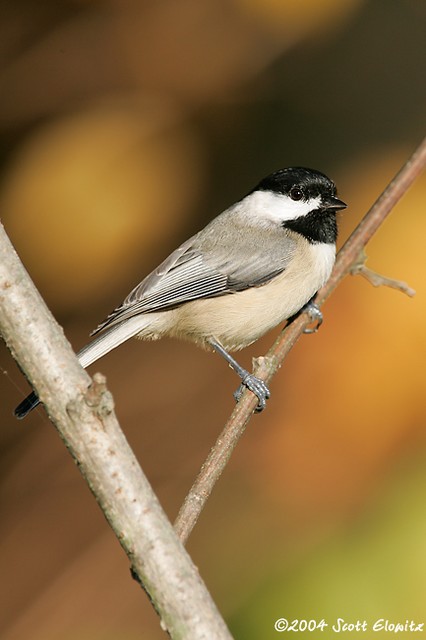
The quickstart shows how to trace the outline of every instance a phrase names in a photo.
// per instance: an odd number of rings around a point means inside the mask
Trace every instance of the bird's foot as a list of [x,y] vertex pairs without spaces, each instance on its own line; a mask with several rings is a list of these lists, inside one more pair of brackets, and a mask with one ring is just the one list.
[[311,334],[317,332],[323,321],[323,314],[318,306],[315,302],[309,301],[302,310],[308,313],[312,323],[315,323],[314,326],[305,328],[304,331],[305,334]]
[[270,392],[268,387],[264,381],[249,373],[247,373],[242,379],[242,383],[239,387],[234,394],[234,398],[238,403],[245,387],[257,396],[259,402],[255,410],[256,412],[260,412],[264,409],[266,405],[266,401],[270,396]]

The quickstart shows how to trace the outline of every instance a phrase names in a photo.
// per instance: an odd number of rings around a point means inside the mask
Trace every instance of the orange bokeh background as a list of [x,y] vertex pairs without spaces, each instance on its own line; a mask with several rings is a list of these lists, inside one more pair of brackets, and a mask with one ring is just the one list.
[[[241,0],[158,2],[69,0],[63,3],[6,3],[1,11],[0,124],[1,147],[0,204],[3,224],[36,285],[77,350],[87,341],[89,332],[125,297],[130,289],[180,243],[221,210],[244,195],[261,177],[283,165],[315,166],[332,177],[349,208],[340,216],[340,246],[424,135],[426,96],[424,76],[426,8],[414,0],[339,1]],[[360,276],[346,278],[324,307],[325,322],[318,334],[301,338],[271,385],[272,397],[265,413],[252,419],[187,546],[236,639],[273,639],[276,618],[397,620],[426,618],[425,425],[424,383],[426,262],[424,257],[426,178],[420,177],[367,247],[368,267],[406,282],[418,292],[413,299],[388,288],[375,289]],[[0,636],[5,640],[144,638],[158,640],[164,635],[146,597],[130,576],[127,560],[42,408],[18,424],[11,414],[29,388],[3,344],[1,348],[1,401]],[[173,519],[192,481],[231,410],[237,379],[220,358],[189,345],[166,340],[156,343],[127,343],[92,368],[106,374],[122,427],[169,516]],[[240,355],[243,365],[267,350],[279,328]],[[335,637],[328,628],[321,637]]]

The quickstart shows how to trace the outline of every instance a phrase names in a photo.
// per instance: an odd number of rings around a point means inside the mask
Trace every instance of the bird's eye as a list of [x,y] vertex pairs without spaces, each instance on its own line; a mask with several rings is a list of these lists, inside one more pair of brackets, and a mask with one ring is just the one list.
[[301,200],[303,197],[303,193],[301,189],[297,187],[293,187],[290,191],[290,193],[289,194],[292,200],[297,201]]

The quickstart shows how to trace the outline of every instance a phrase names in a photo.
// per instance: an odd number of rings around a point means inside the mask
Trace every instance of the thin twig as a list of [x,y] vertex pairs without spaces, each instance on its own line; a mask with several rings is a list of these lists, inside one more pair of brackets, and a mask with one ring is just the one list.
[[405,294],[410,297],[414,297],[416,293],[414,289],[409,286],[406,282],[399,280],[393,279],[378,273],[364,265],[358,267],[354,275],[360,274],[366,279],[375,287],[384,286],[395,289]]
[[[377,200],[348,239],[338,255],[331,277],[323,288],[317,293],[316,302],[320,306],[349,272],[358,259],[361,251],[399,200],[426,166],[426,137]],[[257,399],[251,392],[245,391],[202,467],[179,512],[174,526],[182,542],[186,542],[213,488],[223,471],[257,404]],[[283,331],[264,358],[258,358],[255,364],[255,374],[265,381],[269,382],[291,349],[309,324],[308,314],[304,313],[287,327]]]
[[375,287],[384,286],[395,289],[411,297],[414,297],[416,292],[406,283],[404,281],[393,279],[378,273],[364,265],[367,257],[364,251],[362,250],[358,259],[352,267],[350,271],[351,275],[361,275],[366,279]]
[[105,379],[97,373],[92,384],[87,373],[83,370],[60,329],[37,292],[0,224],[0,331],[11,351],[39,395],[59,433],[76,462],[128,557],[134,574],[147,592],[161,619],[161,626],[176,640],[200,640],[204,639],[231,640],[229,632],[189,556],[178,539],[170,523],[127,442],[115,416],[112,398],[105,386]]

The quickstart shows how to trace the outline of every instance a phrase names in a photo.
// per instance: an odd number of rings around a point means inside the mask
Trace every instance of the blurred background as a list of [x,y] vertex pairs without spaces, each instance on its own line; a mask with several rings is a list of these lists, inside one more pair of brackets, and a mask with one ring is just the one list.
[[[299,165],[317,168],[333,178],[349,207],[341,216],[340,245],[423,137],[425,108],[426,4],[415,0],[200,0],[158,1],[115,0],[3,1],[0,8],[0,211],[5,228],[34,281],[76,350],[85,345],[90,331],[179,243],[251,189],[263,176],[280,167]],[[357,620],[425,621],[426,559],[426,458],[424,386],[426,265],[424,256],[426,181],[421,177],[368,245],[368,266],[391,277],[403,279],[418,291],[414,299],[389,289],[375,289],[361,277],[348,277],[324,306],[325,323],[318,334],[301,338],[274,380],[268,409],[252,420],[189,541],[189,550],[236,639],[253,640],[275,638],[274,623],[278,617]],[[19,424],[11,414],[29,388],[5,347],[1,345],[0,518],[0,635],[3,640],[163,639],[157,618],[139,586],[130,578],[128,562],[42,408]],[[172,341],[125,344],[92,368],[106,374],[124,432],[172,520],[232,408],[236,377],[218,356]],[[279,329],[239,355],[243,365],[269,348]]]

